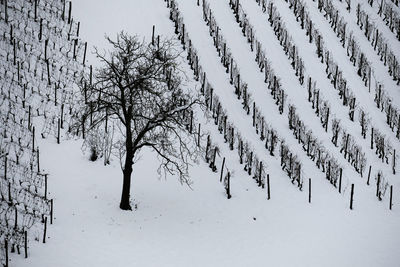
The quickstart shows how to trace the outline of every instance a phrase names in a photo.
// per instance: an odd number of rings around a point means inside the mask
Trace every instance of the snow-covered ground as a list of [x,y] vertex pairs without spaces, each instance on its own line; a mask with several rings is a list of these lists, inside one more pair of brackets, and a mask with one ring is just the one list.
[[[59,146],[52,140],[40,140],[41,164],[50,174],[49,189],[55,205],[54,222],[48,229],[48,239],[45,245],[31,241],[28,260],[13,254],[11,266],[96,266],[321,266],[400,266],[400,175],[391,177],[394,187],[393,210],[389,210],[388,195],[380,203],[374,195],[375,189],[374,181],[367,187],[365,178],[360,178],[344,160],[345,172],[350,182],[356,184],[354,210],[349,209],[350,192],[348,183],[344,184],[344,194],[338,194],[302,150],[288,129],[286,115],[280,116],[265,90],[261,74],[257,74],[252,55],[229,8],[227,0],[210,0],[224,35],[232,44],[232,51],[257,98],[257,103],[271,103],[264,107],[264,112],[271,115],[272,123],[294,148],[305,165],[306,184],[300,192],[280,169],[278,158],[267,156],[248,119],[238,105],[227,77],[220,65],[202,16],[202,11],[195,0],[179,0],[179,4],[195,46],[199,49],[200,60],[217,92],[229,107],[239,129],[245,133],[262,158],[266,160],[271,180],[271,200],[267,200],[266,190],[259,188],[238,163],[236,153],[228,150],[212,123],[207,128],[219,143],[227,157],[227,164],[234,174],[232,181],[232,199],[227,200],[218,173],[213,173],[203,161],[191,168],[192,189],[179,183],[176,177],[159,178],[157,172],[157,158],[149,151],[144,151],[141,160],[134,166],[131,195],[135,208],[132,212],[123,212],[118,207],[122,182],[122,174],[118,160],[114,159],[109,167],[99,162],[90,162],[81,149],[82,140],[63,140]],[[79,0],[72,3],[74,18],[81,21],[81,37],[101,49],[107,48],[104,33],[114,38],[119,31],[142,35],[150,41],[152,26],[156,24],[156,33],[174,37],[173,24],[168,18],[170,12],[163,0],[121,0],[115,1]],[[267,49],[271,46],[268,52],[285,85],[293,91],[289,94],[300,106],[303,116],[312,116],[310,108],[282,50],[266,22],[266,16],[255,10],[254,0],[243,0],[247,11],[252,13],[250,21],[260,29],[257,35]],[[327,36],[332,36],[328,45],[342,60],[354,85],[361,84],[338,41],[322,16],[316,13]],[[304,32],[296,25],[291,11],[282,2],[278,11],[291,22],[290,30],[298,47],[306,44]],[[315,117],[310,117],[306,123],[315,128],[328,147],[332,146]],[[320,67],[314,53],[306,62],[308,69]],[[308,178],[312,178],[312,203],[308,204]],[[373,104],[372,96],[365,95],[365,106]],[[95,67],[98,63],[91,54],[88,59]],[[341,105],[334,109],[339,115],[345,111]],[[338,159],[343,159],[340,153],[331,148]],[[315,69],[314,75],[323,75],[323,71]],[[383,115],[378,112],[374,119],[382,119]],[[359,137],[358,128],[354,127],[354,135]],[[394,146],[399,147],[399,141],[393,139]],[[329,84],[323,77],[319,77],[322,83]],[[301,55],[307,57],[308,49]],[[332,103],[338,99],[332,95]],[[384,67],[377,63],[383,72]],[[185,66],[190,77],[189,67]],[[368,154],[374,157],[372,150]]]

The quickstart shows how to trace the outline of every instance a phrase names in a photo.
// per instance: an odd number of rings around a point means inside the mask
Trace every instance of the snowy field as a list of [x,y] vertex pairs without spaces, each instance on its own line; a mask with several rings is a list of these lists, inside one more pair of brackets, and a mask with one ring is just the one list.
[[[299,191],[281,169],[278,156],[270,157],[251,127],[251,120],[239,106],[228,79],[219,59],[202,17],[202,10],[194,0],[179,0],[178,3],[194,46],[199,50],[200,60],[225,107],[234,107],[228,113],[248,139],[258,155],[266,161],[271,180],[271,199],[267,200],[266,189],[259,188],[238,163],[236,152],[230,151],[212,122],[206,128],[221,147],[233,176],[231,183],[232,199],[227,199],[217,173],[212,173],[204,161],[191,167],[192,188],[180,184],[177,177],[159,178],[157,172],[158,160],[151,151],[144,150],[141,161],[134,165],[131,193],[134,209],[128,212],[118,209],[122,184],[122,174],[118,159],[113,159],[110,166],[104,166],[101,160],[91,163],[81,149],[82,140],[67,140],[63,137],[59,146],[54,139],[38,139],[41,152],[41,165],[49,174],[49,192],[54,201],[54,223],[48,228],[46,244],[30,241],[29,259],[12,254],[10,266],[66,267],[79,266],[283,266],[347,266],[400,267],[400,174],[387,176],[393,187],[393,209],[389,210],[388,193],[381,202],[375,196],[375,182],[373,178],[370,187],[366,183],[366,177],[361,178],[330,141],[330,135],[322,129],[306,98],[306,91],[302,90],[279,43],[255,0],[241,0],[244,10],[250,14],[250,21],[257,30],[257,37],[266,49],[275,70],[281,76],[283,85],[287,90],[289,99],[295,103],[302,117],[320,140],[344,167],[343,194],[339,194],[305,153],[289,129],[287,123],[287,114],[280,115],[271,98],[264,91],[263,78],[254,62],[254,57],[235,20],[227,0],[209,0],[210,4],[225,37],[231,43],[231,50],[258,104],[263,106],[262,111],[303,162],[306,176],[303,190]],[[108,49],[104,35],[114,38],[119,31],[141,35],[150,41],[153,24],[157,34],[176,38],[173,24],[169,19],[169,10],[163,0],[118,0],[112,1],[78,0],[73,2],[73,17],[81,22],[80,37],[88,42],[90,48]],[[310,1],[309,5],[314,20],[320,22],[320,30],[325,33],[326,42],[346,71],[351,88],[358,92],[365,108],[370,108],[372,118],[400,152],[400,143],[384,122],[385,116],[373,107],[373,95],[368,94],[362,84],[329,24],[317,10],[317,4]],[[332,87],[325,77],[324,69],[285,1],[276,0],[279,12],[284,18],[295,43],[304,48],[300,55],[304,57],[307,70],[317,77],[320,87]],[[349,120],[334,89],[326,89],[323,95],[333,103],[332,112],[342,119],[344,124],[363,146],[370,164],[380,165],[389,174],[391,168],[382,163],[368,147],[368,141],[361,138],[358,127]],[[394,84],[364,36],[359,33],[357,37],[376,61],[373,65],[390,87]],[[351,183],[355,184],[354,210],[349,209]],[[308,178],[312,178],[312,201],[308,204]],[[193,78],[189,65],[184,66],[191,79],[190,86],[199,87]],[[396,52],[400,51],[400,42],[393,38],[389,41]],[[91,53],[86,59],[95,66],[100,64]],[[353,20],[349,25],[356,32],[358,27]],[[400,87],[395,85],[397,97]],[[351,16],[341,11],[350,21]]]

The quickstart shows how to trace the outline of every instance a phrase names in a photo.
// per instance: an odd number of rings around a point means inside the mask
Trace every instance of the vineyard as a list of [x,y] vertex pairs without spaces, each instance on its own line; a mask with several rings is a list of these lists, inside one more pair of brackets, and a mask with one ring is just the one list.
[[[268,263],[275,266],[395,266],[399,263],[400,183],[400,4],[398,0],[155,0],[113,4],[106,1],[30,0],[0,0],[0,136],[0,266],[126,266],[128,262],[140,266],[263,266]],[[189,186],[176,188],[176,178],[168,176],[168,182],[157,181],[157,159],[147,149],[143,153],[144,159],[134,164],[133,195],[134,211],[129,215],[110,209],[119,196],[120,164],[113,151],[114,131],[117,126],[107,119],[93,127],[94,118],[83,116],[81,106],[91,110],[100,97],[89,90],[99,63],[93,52],[93,46],[105,51],[104,34],[114,37],[121,29],[146,39],[154,50],[160,49],[160,39],[170,37],[179,45],[181,70],[185,71],[188,93],[201,96],[205,108],[196,107],[179,113],[179,125],[196,139],[191,150],[198,151],[201,160],[191,166]],[[95,150],[99,156],[96,162],[89,162],[86,152]],[[107,109],[102,116],[112,118]]]

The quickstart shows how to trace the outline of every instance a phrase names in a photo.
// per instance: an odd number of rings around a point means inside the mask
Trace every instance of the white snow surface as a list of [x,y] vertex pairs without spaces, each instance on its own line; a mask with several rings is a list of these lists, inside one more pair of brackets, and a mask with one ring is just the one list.
[[[91,163],[81,149],[82,140],[63,140],[59,146],[54,140],[40,140],[41,164],[50,174],[49,182],[50,194],[54,200],[55,214],[54,223],[48,229],[48,238],[45,245],[32,241],[29,245],[29,259],[13,255],[11,266],[71,267],[76,266],[257,266],[400,266],[400,175],[389,177],[394,187],[393,210],[389,210],[388,193],[380,203],[374,195],[375,189],[373,178],[370,186],[366,186],[366,178],[360,178],[335,147],[331,152],[344,166],[346,181],[343,194],[339,194],[329,183],[302,150],[288,128],[286,115],[281,116],[272,102],[254,62],[254,57],[243,37],[226,0],[209,0],[226,39],[230,41],[233,55],[242,68],[243,77],[259,103],[269,103],[262,108],[272,124],[301,158],[307,178],[303,191],[298,190],[280,168],[279,157],[269,157],[237,102],[227,76],[222,68],[202,17],[202,9],[196,5],[197,0],[178,0],[194,46],[199,49],[200,61],[226,107],[233,107],[228,113],[235,121],[237,127],[250,141],[256,152],[267,164],[267,170],[271,178],[271,200],[267,200],[266,190],[259,188],[238,163],[236,152],[230,151],[212,122],[206,126],[226,157],[228,166],[234,174],[231,184],[233,199],[226,199],[223,186],[219,181],[219,172],[214,174],[202,160],[191,168],[192,189],[179,183],[177,177],[159,178],[157,173],[158,161],[152,151],[143,151],[142,159],[134,166],[131,195],[135,209],[129,212],[121,211],[118,207],[122,184],[122,173],[117,159],[112,160],[111,166],[103,166],[102,161]],[[100,49],[107,49],[104,33],[114,39],[118,31],[141,35],[150,41],[152,26],[156,24],[156,33],[174,38],[174,24],[168,19],[169,11],[164,0],[100,0],[78,0],[73,2],[73,17],[81,22],[81,37]],[[267,53],[301,115],[329,149],[334,146],[329,142],[330,136],[324,133],[316,117],[311,117],[312,110],[306,100],[306,92],[299,85],[278,42],[254,0],[242,0],[244,8],[250,15],[250,21],[257,30],[257,37],[267,49]],[[288,21],[290,32],[299,48],[305,46],[300,55],[307,58],[305,67],[315,75],[325,76],[311,45],[307,44],[304,33],[295,22],[292,12],[283,1],[279,1],[279,13]],[[353,89],[362,85],[334,34],[323,17],[316,11],[313,20],[322,22],[318,25],[326,33],[327,43],[344,67]],[[385,133],[392,135],[385,124],[383,115],[374,111],[373,119],[378,120]],[[362,87],[359,92],[367,107],[373,105],[373,99]],[[356,37],[371,54],[370,60],[378,58],[361,34]],[[349,209],[350,192],[349,185],[355,183],[354,210]],[[369,143],[358,138],[369,158],[377,161],[373,151],[363,145]],[[337,102],[337,95],[330,89],[323,95],[333,103]],[[312,203],[308,204],[308,177],[312,179]],[[339,117],[346,112],[340,104],[332,109]],[[385,67],[378,60],[375,65],[379,73],[384,73]],[[92,53],[87,59],[95,66],[99,64]],[[324,77],[319,77],[318,85],[330,85]],[[354,126],[353,135],[360,137],[359,128]],[[392,138],[393,145],[400,149],[398,139]],[[311,13],[316,10],[315,3],[309,3]],[[393,86],[386,72],[387,85]],[[185,65],[190,78],[193,72]],[[200,87],[194,80],[189,85]],[[346,118],[345,127],[352,126]],[[352,21],[349,26],[355,28],[356,24]]]

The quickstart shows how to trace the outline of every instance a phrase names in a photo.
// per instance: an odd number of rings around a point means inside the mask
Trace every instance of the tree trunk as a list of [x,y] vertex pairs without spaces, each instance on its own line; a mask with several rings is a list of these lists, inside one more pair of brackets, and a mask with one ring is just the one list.
[[120,205],[120,209],[125,210],[132,210],[131,206],[130,205],[130,193],[131,181],[132,165],[128,166],[124,165],[126,166],[123,172],[123,185],[121,199]]
[[131,179],[133,160],[134,155],[133,151],[133,147],[132,134],[130,127],[130,124],[127,123],[126,132],[126,154],[125,163],[123,171],[123,185],[120,205],[120,209],[125,210],[132,210],[131,206],[130,205],[130,195]]

